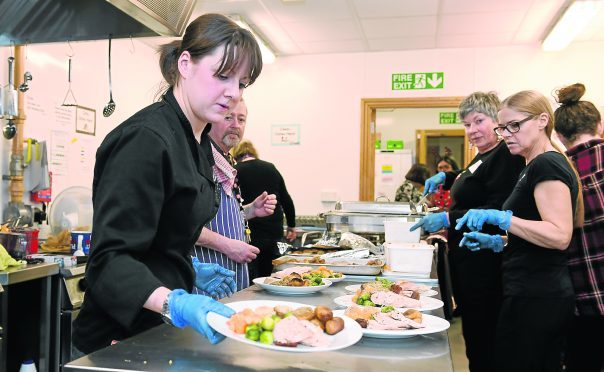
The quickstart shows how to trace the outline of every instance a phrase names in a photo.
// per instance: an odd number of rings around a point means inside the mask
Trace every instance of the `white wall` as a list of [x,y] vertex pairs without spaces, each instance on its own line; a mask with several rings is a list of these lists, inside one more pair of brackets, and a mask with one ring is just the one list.
[[[476,90],[496,90],[502,98],[521,89],[536,89],[547,95],[558,87],[579,81],[586,84],[588,91],[586,97],[600,107],[604,101],[604,86],[601,82],[600,61],[604,60],[604,43],[586,43],[573,46],[563,52],[547,54],[534,47],[511,47],[320,55],[278,58],[275,64],[265,65],[260,79],[245,92],[249,113],[246,137],[254,142],[262,158],[275,164],[283,175],[297,208],[297,214],[315,214],[329,209],[333,204],[321,202],[321,191],[335,191],[340,200],[357,200],[359,191],[360,99],[365,98],[447,96],[462,96]],[[114,42],[113,65],[114,98],[117,104],[117,111],[109,118],[102,117],[102,109],[108,100],[107,67],[107,42],[71,43],[76,54],[74,58],[73,89],[79,103],[97,109],[97,135],[94,140],[99,143],[108,131],[139,109],[152,102],[160,77],[155,52],[144,44],[135,41],[135,53],[130,54],[130,40],[118,40]],[[67,44],[29,45],[30,51],[35,49],[49,54],[59,65],[36,66],[33,61],[26,66],[34,75],[30,91],[58,102],[62,100],[67,88]],[[391,74],[399,72],[425,72],[442,70],[445,74],[445,87],[441,90],[419,91],[391,91]],[[271,125],[300,124],[300,145],[288,146],[271,145]],[[5,65],[8,47],[0,50],[0,82],[6,84]],[[2,170],[7,174],[9,141],[2,140]],[[28,122],[26,132],[48,127],[46,122]],[[61,185],[92,179],[90,175],[75,175]],[[0,206],[4,206],[7,200],[9,182],[3,182]]]

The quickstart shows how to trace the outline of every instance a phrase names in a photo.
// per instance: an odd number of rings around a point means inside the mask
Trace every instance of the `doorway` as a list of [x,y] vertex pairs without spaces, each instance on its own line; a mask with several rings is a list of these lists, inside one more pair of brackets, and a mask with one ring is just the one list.
[[416,130],[416,159],[417,163],[425,164],[432,174],[437,174],[437,165],[441,158],[447,157],[453,161],[458,168],[467,164],[466,159],[466,155],[464,146],[465,142],[465,131],[462,129],[446,129],[442,130]]
[[[463,97],[427,97],[423,98],[369,98],[361,100],[361,135],[360,139],[361,145],[360,162],[359,201],[370,201],[374,200],[375,175],[375,154],[376,132],[376,109],[383,109],[412,108],[453,108],[456,110]],[[464,160],[469,159],[470,152],[467,140],[464,140]]]

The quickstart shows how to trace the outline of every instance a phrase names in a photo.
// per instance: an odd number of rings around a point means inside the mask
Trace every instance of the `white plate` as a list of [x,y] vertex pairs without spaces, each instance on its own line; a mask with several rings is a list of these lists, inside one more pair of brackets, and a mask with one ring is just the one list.
[[[421,301],[422,305],[421,307],[409,307],[403,309],[413,309],[420,311],[428,311],[437,309],[443,307],[444,303],[441,300],[430,297],[422,297],[420,301]],[[355,305],[352,300],[353,295],[345,295],[334,298],[334,302],[339,305],[348,307],[349,306]],[[402,309],[404,308],[400,308],[398,309]]]
[[[431,297],[436,295],[439,293],[436,291],[431,289],[420,293],[421,298],[422,297]],[[349,285],[345,287],[346,290],[355,294],[361,287],[360,283],[356,285]]]
[[258,285],[262,288],[272,293],[282,295],[304,295],[318,292],[329,287],[333,283],[327,279],[323,279],[323,285],[315,286],[304,286],[300,287],[288,286],[281,286],[277,285],[265,284],[264,282],[267,277],[254,278],[253,282]]
[[[289,347],[273,345],[268,345],[247,339],[244,334],[237,334],[230,329],[226,323],[228,319],[216,313],[210,312],[207,316],[208,323],[213,329],[231,339],[240,342],[266,349],[291,352],[317,352],[337,350],[350,346],[358,342],[363,335],[361,326],[355,321],[347,317],[341,317],[344,321],[344,329],[335,335],[331,336],[327,336],[331,341],[330,345],[326,347],[313,347],[302,345],[295,347]],[[288,306],[292,308],[307,307],[315,308],[314,306],[298,303],[282,301],[258,300],[242,301],[228,303],[225,305],[230,307],[237,312],[241,311],[247,308],[254,309],[263,306],[268,306],[272,307],[281,305]]]
[[[404,338],[435,333],[447,330],[450,326],[450,323],[445,319],[435,316],[427,314],[422,314],[422,323],[427,327],[418,329],[398,330],[379,330],[362,328],[363,336],[375,338]],[[349,318],[344,315],[345,310],[334,310],[334,316],[338,316],[344,318]]]
[[342,276],[337,278],[325,278],[328,280],[332,282],[333,283],[341,282],[342,281],[346,279],[346,275],[342,274]]

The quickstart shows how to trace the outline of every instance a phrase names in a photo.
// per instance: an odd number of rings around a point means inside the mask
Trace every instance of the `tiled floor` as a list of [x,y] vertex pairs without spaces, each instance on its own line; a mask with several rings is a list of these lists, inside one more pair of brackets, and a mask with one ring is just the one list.
[[461,329],[461,320],[459,317],[455,317],[451,322],[451,326],[448,331],[449,342],[451,350],[451,354],[453,363],[454,371],[457,372],[469,372],[468,361],[465,354],[465,345]]

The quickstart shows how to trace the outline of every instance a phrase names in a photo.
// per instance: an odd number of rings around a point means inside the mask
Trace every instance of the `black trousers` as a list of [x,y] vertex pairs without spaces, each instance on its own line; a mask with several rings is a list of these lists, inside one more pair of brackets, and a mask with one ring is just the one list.
[[492,372],[495,368],[495,332],[502,300],[501,279],[501,256],[491,251],[483,250],[476,252],[472,252],[464,248],[452,247],[449,251],[449,261],[453,291],[457,304],[461,309],[462,333],[464,337],[466,349],[466,355],[469,361],[469,369],[473,372]]
[[279,256],[277,244],[278,239],[268,238],[254,235],[253,231],[252,233],[251,245],[259,248],[260,252],[255,260],[248,264],[248,268],[250,277],[250,283],[254,278],[270,276],[273,268],[271,261]]
[[561,371],[561,355],[564,348],[566,335],[572,319],[574,308],[574,296],[563,298],[543,298],[515,297],[504,297],[497,327],[497,333],[495,346],[498,371],[530,372],[551,371]]
[[571,327],[568,335],[566,353],[566,370],[569,372],[601,372],[604,368],[604,316],[574,316],[571,323]]

